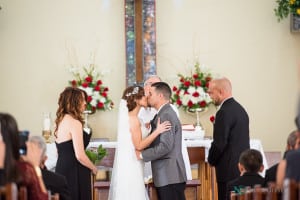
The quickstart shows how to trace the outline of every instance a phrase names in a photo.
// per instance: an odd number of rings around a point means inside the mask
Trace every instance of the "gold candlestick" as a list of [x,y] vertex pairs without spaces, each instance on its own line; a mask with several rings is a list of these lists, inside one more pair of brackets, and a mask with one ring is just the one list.
[[44,112],[43,124],[43,128],[42,135],[44,138],[46,143],[50,143],[51,142],[50,139],[52,134],[51,131],[51,123],[50,112]]
[[46,143],[51,143],[50,139],[52,134],[51,131],[52,130],[44,130],[42,131],[42,135],[44,138]]

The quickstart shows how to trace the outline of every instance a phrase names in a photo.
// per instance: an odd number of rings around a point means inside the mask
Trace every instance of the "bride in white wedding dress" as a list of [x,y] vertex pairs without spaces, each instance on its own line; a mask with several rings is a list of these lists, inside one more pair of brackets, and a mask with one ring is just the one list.
[[118,127],[118,134],[117,145],[114,162],[108,200],[149,200],[145,187],[144,178],[144,162],[137,159],[135,150],[142,150],[150,145],[153,140],[160,134],[170,129],[171,125],[170,122],[166,121],[161,124],[158,118],[158,124],[156,129],[152,134],[148,135],[149,131],[145,126],[138,118],[138,114],[141,107],[147,107],[147,99],[144,94],[144,89],[139,86],[132,86],[125,89],[119,106]]

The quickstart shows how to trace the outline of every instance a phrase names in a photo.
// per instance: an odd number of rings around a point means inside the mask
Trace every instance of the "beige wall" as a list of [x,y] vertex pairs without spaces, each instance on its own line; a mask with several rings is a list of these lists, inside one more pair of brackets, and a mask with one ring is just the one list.
[[[232,80],[234,97],[247,109],[250,119],[251,137],[261,139],[265,149],[269,151],[273,150],[282,151],[287,134],[295,128],[294,123],[299,82],[297,66],[300,61],[300,34],[291,34],[289,30],[289,20],[277,23],[273,10],[275,6],[274,0],[260,0],[246,1],[231,0],[214,2],[201,0],[164,0],[157,2],[157,56],[158,74],[172,85],[177,83],[176,73],[188,73],[190,68],[188,64],[197,58],[218,76],[226,76]],[[12,113],[19,122],[20,129],[29,129],[32,134],[41,134],[43,112],[50,111],[54,121],[58,96],[72,77],[68,70],[71,64],[85,65],[89,62],[91,53],[95,53],[95,63],[100,71],[109,69],[102,81],[110,87],[110,95],[116,105],[114,111],[99,112],[89,118],[94,131],[94,137],[107,137],[113,140],[116,136],[117,109],[120,97],[125,85],[124,3],[120,0],[62,0],[46,1],[28,0],[24,1],[12,0],[2,0],[1,4],[0,19],[0,110]],[[208,135],[212,134],[212,126],[208,118],[216,111],[212,108],[204,116],[201,120]],[[193,116],[181,112],[182,123],[191,123],[195,120]]]

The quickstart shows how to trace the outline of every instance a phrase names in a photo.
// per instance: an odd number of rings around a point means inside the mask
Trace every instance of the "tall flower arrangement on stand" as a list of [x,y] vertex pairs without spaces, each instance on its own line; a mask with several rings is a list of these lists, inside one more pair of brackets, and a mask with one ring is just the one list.
[[81,75],[78,68],[74,67],[71,68],[71,73],[73,74],[74,78],[73,80],[69,81],[69,84],[74,87],[77,87],[85,91],[88,95],[87,104],[86,110],[91,111],[89,112],[94,113],[98,110],[103,111],[110,110],[112,109],[114,104],[108,95],[109,89],[108,87],[103,85],[103,83],[101,79],[99,79],[100,75],[99,73],[95,71],[95,67],[93,63],[88,66],[83,68],[84,74]]
[[182,107],[185,111],[189,111],[194,112],[198,108],[202,108],[204,109],[208,107],[212,102],[211,98],[207,92],[209,83],[212,78],[211,74],[207,72],[205,72],[201,70],[199,62],[196,62],[194,66],[194,70],[191,74],[190,76],[185,76],[181,74],[178,74],[179,79],[179,83],[177,86],[173,86],[173,93],[171,99],[173,104],[177,106],[178,107]]

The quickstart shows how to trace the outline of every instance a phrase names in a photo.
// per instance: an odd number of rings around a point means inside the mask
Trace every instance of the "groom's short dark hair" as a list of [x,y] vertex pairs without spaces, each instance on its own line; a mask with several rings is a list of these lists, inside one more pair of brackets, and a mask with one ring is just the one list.
[[172,92],[170,87],[167,83],[163,82],[158,82],[154,83],[150,86],[153,87],[154,87],[157,92],[162,93],[164,97],[166,100],[170,100]]

